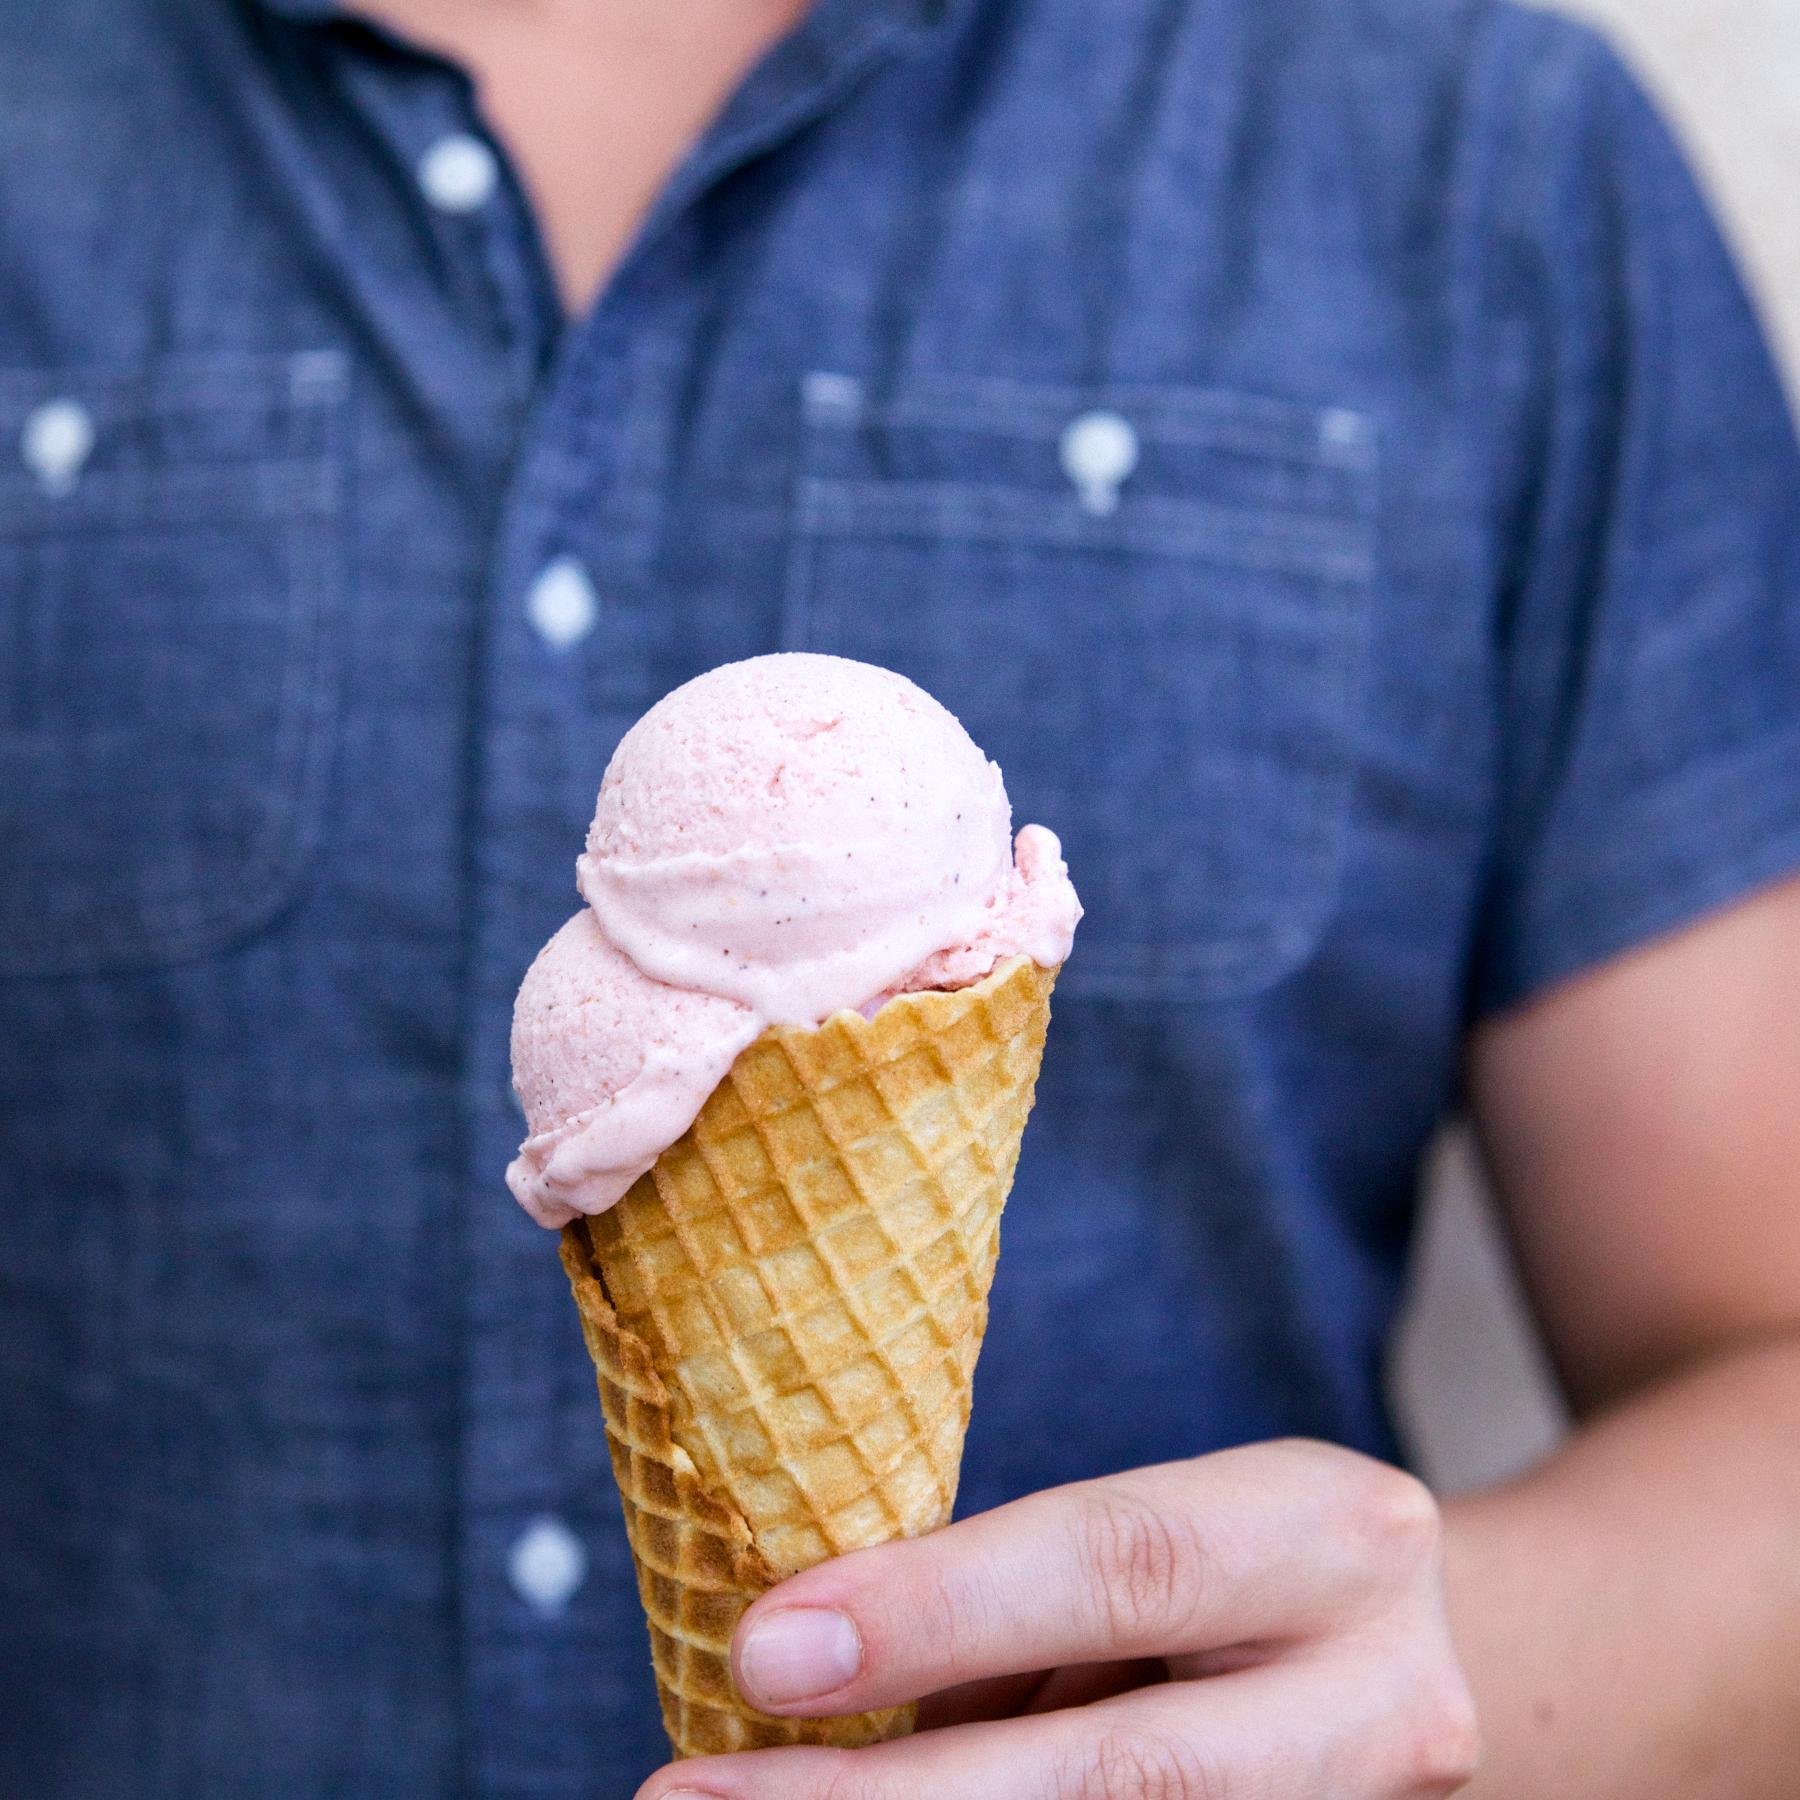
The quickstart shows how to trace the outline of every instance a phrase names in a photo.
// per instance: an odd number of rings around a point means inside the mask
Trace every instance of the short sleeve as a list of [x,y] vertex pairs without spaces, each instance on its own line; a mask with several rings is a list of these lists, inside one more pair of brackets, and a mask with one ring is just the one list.
[[1509,123],[1508,177],[1486,263],[1495,379],[1510,382],[1510,482],[1497,536],[1506,547],[1496,647],[1502,794],[1471,984],[1474,1011],[1487,1014],[1800,869],[1800,447],[1764,335],[1702,196],[1668,131],[1619,60],[1588,32],[1555,24]]

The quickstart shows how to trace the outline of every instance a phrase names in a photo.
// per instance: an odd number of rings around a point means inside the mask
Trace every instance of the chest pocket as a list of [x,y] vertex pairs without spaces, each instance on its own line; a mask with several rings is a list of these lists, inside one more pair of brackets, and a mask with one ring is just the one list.
[[1265,987],[1305,959],[1330,915],[1344,858],[1373,571],[1376,467],[1373,428],[1361,414],[1196,389],[1141,387],[1101,390],[912,376],[892,395],[842,375],[807,378],[785,628],[787,644],[866,659],[907,673],[950,706],[1005,771],[1017,821],[1039,820],[1059,832],[1086,912],[1063,991],[1122,998],[1225,999]]
[[202,955],[246,936],[286,904],[319,838],[338,705],[346,368],[340,354],[326,352],[173,362],[134,372],[0,372],[0,974],[101,973]]

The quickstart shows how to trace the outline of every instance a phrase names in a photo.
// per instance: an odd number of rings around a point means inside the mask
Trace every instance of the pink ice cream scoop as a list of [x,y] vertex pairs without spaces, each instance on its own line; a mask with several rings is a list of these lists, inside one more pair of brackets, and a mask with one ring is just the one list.
[[531,1132],[507,1174],[512,1191],[533,1218],[552,1228],[611,1206],[691,1124],[738,1054],[772,1022],[815,1026],[840,1009],[869,1011],[900,991],[970,985],[1019,954],[1050,968],[1066,959],[1081,909],[1052,833],[1027,825],[1014,843],[1003,778],[947,710],[901,675],[821,654],[781,654],[721,666],[667,695],[625,735],[605,773],[577,882],[588,904],[551,939],[527,973],[514,1010],[513,1075]]

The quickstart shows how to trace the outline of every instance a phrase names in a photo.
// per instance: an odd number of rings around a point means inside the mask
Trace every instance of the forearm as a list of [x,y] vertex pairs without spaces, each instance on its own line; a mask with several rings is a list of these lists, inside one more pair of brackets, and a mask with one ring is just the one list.
[[1718,1358],[1659,1384],[1591,1423],[1552,1462],[1518,1482],[1449,1504],[1446,1515],[1449,1590],[1455,1634],[1481,1710],[1486,1747],[1483,1772],[1466,1793],[1479,1800],[1791,1800],[1800,1763],[1800,1337]]

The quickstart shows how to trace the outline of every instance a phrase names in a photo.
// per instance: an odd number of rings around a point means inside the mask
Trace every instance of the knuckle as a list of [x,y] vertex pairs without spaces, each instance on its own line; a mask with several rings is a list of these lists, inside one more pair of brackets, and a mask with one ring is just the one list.
[[980,1665],[983,1649],[993,1638],[992,1596],[981,1581],[970,1578],[967,1572],[954,1576],[926,1557],[924,1571],[913,1592],[913,1617],[910,1623],[917,1642],[929,1646],[929,1661],[932,1669],[956,1674]]
[[828,1749],[815,1752],[812,1768],[808,1772],[811,1783],[803,1790],[820,1800],[892,1800],[892,1790],[875,1785],[851,1751]]
[[1344,1531],[1363,1549],[1375,1567],[1408,1574],[1435,1563],[1441,1551],[1442,1525],[1438,1502],[1424,1483],[1404,1471],[1360,1457],[1344,1482],[1341,1498]]
[[1461,1678],[1443,1677],[1435,1690],[1415,1707],[1406,1732],[1407,1775],[1418,1795],[1449,1795],[1475,1775],[1481,1756],[1481,1737],[1474,1699]]
[[1380,1733],[1375,1772],[1380,1790],[1405,1796],[1407,1800],[1430,1800],[1455,1793],[1475,1775],[1481,1758],[1481,1738],[1475,1705],[1466,1683],[1452,1670],[1414,1683],[1407,1704],[1394,1712]]
[[1195,1745],[1168,1732],[1123,1723],[1108,1729],[1085,1746],[1056,1788],[1057,1800],[1224,1800],[1226,1789],[1217,1769]]
[[1154,1635],[1180,1626],[1196,1612],[1201,1601],[1200,1549],[1192,1525],[1145,1498],[1109,1490],[1096,1493],[1081,1513],[1079,1551],[1089,1591],[1105,1631],[1113,1642],[1163,1648]]

